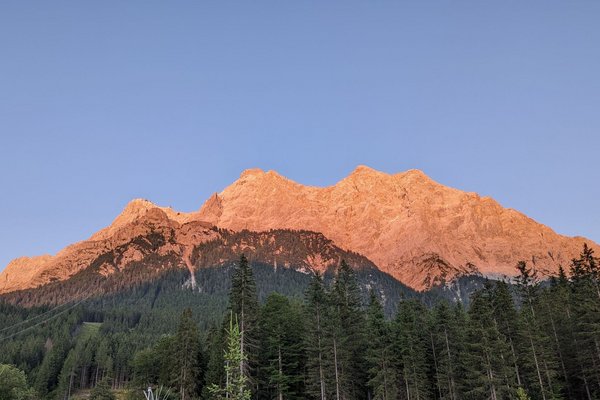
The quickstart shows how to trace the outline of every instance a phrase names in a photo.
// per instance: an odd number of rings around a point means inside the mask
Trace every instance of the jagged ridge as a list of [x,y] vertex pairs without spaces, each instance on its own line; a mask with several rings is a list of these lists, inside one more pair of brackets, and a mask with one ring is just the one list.
[[[412,287],[421,290],[466,274],[513,275],[516,261],[529,260],[541,274],[551,274],[578,254],[585,241],[597,250],[598,246],[589,240],[562,236],[516,211],[504,208],[492,199],[443,186],[417,170],[391,175],[360,165],[349,176],[332,186],[322,188],[301,185],[274,172],[255,169],[244,171],[238,180],[221,192],[210,197],[198,212],[182,213],[139,199],[131,201],[110,226],[94,234],[90,239],[67,247],[56,255],[15,259],[0,275],[0,293],[30,288],[67,279],[94,265],[100,275],[107,276],[133,263],[142,261],[151,254],[158,258],[172,256],[176,267],[187,268],[191,271],[200,266],[220,264],[225,254],[242,251],[254,254],[265,262],[277,266],[288,264],[307,271],[324,268],[338,262],[340,257],[352,258],[356,265],[374,265]],[[152,236],[164,237],[164,242],[149,250],[135,240]],[[299,247],[276,247],[277,238],[284,238],[290,243],[304,243]],[[236,249],[226,248],[233,234],[240,240]],[[321,243],[318,248],[311,247],[310,241]]]
[[417,170],[391,175],[360,165],[349,176],[332,186],[320,188],[304,186],[281,176],[273,171],[250,170],[243,173],[237,181],[220,193],[211,197],[201,209],[198,218],[220,226],[235,230],[246,229],[259,231],[276,228],[303,229],[321,232],[341,247],[363,254],[376,263],[381,269],[414,288],[425,289],[443,279],[469,273],[480,273],[486,275],[514,275],[517,261],[528,260],[543,274],[554,274],[560,264],[565,265],[578,254],[585,242],[597,249],[597,244],[583,238],[571,238],[560,235],[515,210],[503,208],[493,199],[443,186]]

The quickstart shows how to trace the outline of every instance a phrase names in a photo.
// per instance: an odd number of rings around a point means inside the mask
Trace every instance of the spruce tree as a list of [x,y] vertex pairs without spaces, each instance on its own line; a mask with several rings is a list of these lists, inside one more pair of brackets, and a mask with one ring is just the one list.
[[175,339],[173,356],[174,375],[174,382],[178,390],[181,400],[188,400],[194,398],[199,392],[201,388],[201,351],[199,334],[197,326],[193,318],[191,309],[188,308],[183,311]]
[[396,361],[394,357],[393,344],[390,325],[385,319],[383,307],[373,290],[370,291],[370,302],[367,311],[367,337],[368,343],[366,360],[368,368],[368,384],[369,390],[367,398],[375,400],[392,400],[397,398],[397,389],[395,365]]
[[74,347],[69,352],[63,364],[61,371],[59,375],[58,384],[56,390],[57,395],[62,397],[69,398],[74,390],[74,385],[76,381],[77,377],[77,372],[79,360],[78,359],[78,355]]
[[520,314],[522,322],[522,334],[524,342],[523,350],[524,354],[523,361],[523,374],[530,393],[539,393],[540,400],[547,400],[555,398],[561,390],[556,370],[556,360],[553,353],[550,339],[541,328],[540,321],[541,315],[537,315],[540,311],[539,300],[540,286],[535,274],[524,262],[519,262],[517,266],[519,273],[517,284],[520,294],[522,306]]
[[462,398],[461,387],[461,381],[463,373],[462,359],[461,356],[465,350],[464,336],[462,330],[465,327],[460,325],[464,320],[458,317],[446,302],[442,301],[433,309],[430,331],[432,347],[432,352],[434,364],[434,379],[436,383],[437,394],[440,399],[457,400]]
[[110,386],[107,379],[103,379],[97,384],[91,392],[90,396],[90,400],[116,400],[115,394],[111,391]]
[[24,372],[13,366],[4,364],[0,364],[0,399],[5,400],[22,400],[32,398],[32,392],[28,389],[26,376]]
[[531,400],[529,396],[527,394],[525,390],[521,387],[519,387],[516,392],[517,400]]
[[561,375],[561,380],[564,386],[564,395],[568,398],[573,398],[578,391],[574,384],[573,370],[575,361],[572,356],[575,352],[571,316],[570,301],[570,284],[567,278],[566,274],[561,266],[557,277],[552,277],[550,286],[542,295],[541,301],[545,312],[542,318],[545,328],[551,339],[552,347],[558,359]]
[[257,325],[259,308],[254,275],[246,257],[242,254],[239,262],[235,267],[232,278],[232,282],[230,296],[230,307],[238,322],[240,337],[240,353],[245,355],[240,361],[239,365],[240,373],[244,375],[249,381],[252,381],[252,365],[256,359],[256,352],[258,344],[257,331]]
[[511,377],[511,373],[515,369],[503,356],[509,352],[509,346],[503,335],[499,332],[498,327],[494,322],[493,313],[493,285],[487,281],[484,288],[473,295],[469,312],[466,334],[465,372],[464,390],[466,398],[495,400],[508,399],[514,399],[516,388],[516,382]]
[[509,352],[503,355],[507,364],[514,369],[508,373],[513,377],[518,387],[523,385],[519,363],[522,363],[522,359],[523,348],[521,335],[522,331],[519,315],[515,306],[514,300],[507,283],[503,281],[497,281],[491,293],[492,311],[492,315],[494,322],[499,332],[507,342]]
[[593,255],[593,251],[585,245],[581,257],[572,261],[571,270],[572,289],[570,299],[571,319],[575,349],[576,370],[574,374],[579,381],[581,386],[584,390],[582,394],[588,399],[593,399],[600,395],[600,301],[598,297],[598,289],[597,260]]
[[329,373],[331,363],[329,355],[329,343],[328,322],[329,306],[328,297],[324,285],[322,277],[317,271],[312,279],[305,296],[306,300],[306,335],[305,344],[307,352],[306,371],[307,369],[306,386],[306,391],[310,398],[322,400],[326,400],[331,389],[328,383],[330,377]]
[[365,319],[362,307],[361,295],[357,280],[354,272],[343,259],[337,272],[330,296],[332,308],[330,316],[332,325],[330,353],[333,359],[333,365],[334,391],[336,400],[342,400],[363,399],[366,394],[367,373],[360,367],[365,357]]
[[56,342],[51,349],[46,352],[34,382],[34,387],[39,394],[43,397],[55,390],[59,382],[59,378],[62,367],[69,350],[68,343],[64,338]]
[[112,369],[113,365],[112,355],[112,348],[111,343],[109,338],[103,337],[100,342],[96,351],[94,359],[96,365],[94,375],[94,385],[108,375]]
[[241,371],[239,366],[247,360],[246,354],[242,352],[240,344],[242,340],[242,335],[237,322],[233,313],[230,313],[229,328],[227,331],[226,348],[224,356],[225,370],[226,379],[223,387],[213,383],[208,389],[210,394],[210,398],[214,400],[250,400],[251,396],[251,392],[247,376]]
[[209,387],[213,386],[222,387],[225,383],[225,363],[224,358],[227,335],[226,336],[227,331],[225,327],[213,326],[208,333],[207,345],[208,359],[206,370],[205,379],[206,384],[204,388],[202,397],[207,400],[210,399]]
[[401,399],[420,400],[425,400],[432,398],[431,384],[428,379],[428,353],[430,336],[427,331],[426,310],[422,304],[415,300],[400,301],[397,314],[393,324],[395,353],[398,360],[399,381],[399,391]]
[[297,308],[293,306],[288,298],[277,293],[272,293],[267,299],[260,315],[260,335],[261,339],[260,354],[261,368],[260,372],[261,386],[266,394],[265,398],[275,398],[279,400],[301,398],[301,387],[304,364],[304,350],[302,341],[303,335],[303,320],[301,314]]

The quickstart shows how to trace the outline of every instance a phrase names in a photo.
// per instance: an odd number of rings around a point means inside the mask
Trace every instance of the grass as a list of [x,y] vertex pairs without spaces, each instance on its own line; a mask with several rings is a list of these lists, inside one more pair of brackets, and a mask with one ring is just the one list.
[[[71,400],[88,400],[90,397],[91,392],[90,388],[85,390],[80,390],[71,396]],[[124,400],[126,397],[127,391],[125,390],[114,390],[113,392],[118,400]],[[138,397],[142,400],[143,400],[143,396],[140,391],[140,396]]]

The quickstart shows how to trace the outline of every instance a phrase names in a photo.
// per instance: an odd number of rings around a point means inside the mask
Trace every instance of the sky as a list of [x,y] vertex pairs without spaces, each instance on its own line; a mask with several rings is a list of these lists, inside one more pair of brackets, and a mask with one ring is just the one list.
[[85,239],[114,219],[131,198],[142,198],[183,211],[197,210],[212,193],[221,191],[248,168],[272,169],[300,183],[322,186],[333,185],[361,163],[390,174],[417,168],[442,184],[496,198],[503,206],[518,210],[566,235],[582,235],[600,243],[600,2],[596,1],[280,1],[66,1],[5,1],[0,6],[0,270],[14,257],[55,253],[66,245]]

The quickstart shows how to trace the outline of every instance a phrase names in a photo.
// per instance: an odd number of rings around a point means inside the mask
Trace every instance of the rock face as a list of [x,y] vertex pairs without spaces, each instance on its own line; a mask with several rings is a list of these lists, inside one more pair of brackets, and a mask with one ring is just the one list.
[[[148,251],[155,251],[162,255],[169,253],[183,254],[188,245],[212,238],[211,232],[206,230],[207,224],[197,227],[193,234],[189,234],[189,229],[182,229],[182,224],[170,218],[164,210],[145,201],[133,200],[111,226],[96,233],[88,240],[71,245],[62,250],[54,256],[48,256],[18,259],[10,263],[0,275],[0,293],[36,287],[50,282],[64,280],[96,263],[100,274],[109,274],[121,267],[143,258]],[[164,243],[159,245],[152,243],[149,248],[145,248],[143,241],[153,237],[152,234],[167,238]],[[117,255],[114,249],[124,249]]]
[[361,166],[335,185],[321,188],[301,185],[277,174],[256,169],[244,171],[239,179],[223,191],[210,197],[198,212],[182,213],[142,200],[132,200],[109,227],[101,230],[85,241],[69,246],[54,256],[24,257],[12,261],[0,275],[0,293],[36,287],[50,282],[65,280],[92,266],[100,275],[108,275],[145,260],[169,260],[173,267],[193,269],[229,261],[237,252],[246,252],[257,261],[279,266],[322,271],[337,264],[340,258],[346,258],[358,267],[378,268],[413,288],[421,290],[463,274],[514,275],[517,261],[527,259],[543,276],[556,272],[559,265],[567,266],[570,259],[578,255],[585,241],[597,251],[599,246],[583,238],[562,236],[516,211],[502,207],[492,199],[450,188],[435,182],[417,169],[392,175]]
[[[195,285],[194,272],[200,268],[220,266],[236,261],[243,252],[250,261],[285,268],[295,269],[306,273],[323,272],[338,265],[343,258],[357,269],[377,270],[376,266],[364,256],[341,249],[320,233],[306,231],[274,230],[259,232],[244,230],[237,232],[219,228],[205,222],[189,218],[191,214],[171,213],[146,201],[133,200],[112,225],[96,233],[88,240],[69,246],[54,256],[44,256],[32,258],[19,258],[10,263],[0,277],[0,294],[33,288],[57,281],[64,281],[81,273],[87,273],[89,284],[78,285],[71,293],[52,294],[55,303],[78,299],[92,291],[96,294],[109,289],[94,285],[100,276],[108,277],[133,266],[145,269],[145,277],[130,279],[122,284],[136,284],[164,269],[177,268],[190,270],[190,285]],[[28,304],[42,304],[50,299],[30,299]]]
[[[572,238],[559,235],[547,227],[514,210],[504,208],[491,198],[450,188],[435,182],[418,170],[390,175],[360,165],[349,176],[332,186],[322,188],[304,186],[283,177],[272,171],[250,170],[244,172],[237,181],[220,193],[211,197],[201,209],[198,218],[219,226],[235,230],[246,229],[258,231],[281,228],[304,229],[321,232],[341,247],[365,255],[383,270],[413,288],[423,289],[460,274],[479,273],[490,276],[499,275],[514,276],[516,261],[527,260],[542,274],[555,273],[560,264],[566,266],[573,257],[577,256],[586,240],[580,237]],[[598,249],[597,245],[587,239],[587,243]]]

